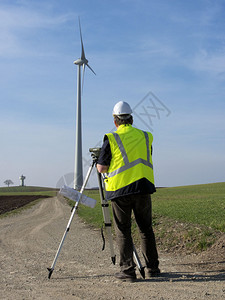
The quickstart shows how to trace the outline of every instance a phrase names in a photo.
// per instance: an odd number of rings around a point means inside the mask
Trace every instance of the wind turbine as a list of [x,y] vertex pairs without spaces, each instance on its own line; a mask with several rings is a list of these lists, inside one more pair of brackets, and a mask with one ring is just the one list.
[[84,77],[85,69],[86,65],[96,76],[96,74],[90,66],[89,67],[88,61],[85,56],[84,48],[83,44],[81,28],[80,21],[80,17],[79,20],[80,37],[81,43],[81,58],[80,58],[73,62],[78,66],[77,81],[77,101],[76,122],[76,130],[75,151],[75,158],[74,179],[74,189],[78,190],[82,187],[83,183],[83,176],[82,155],[82,134],[81,115],[81,67],[83,67],[82,84],[82,89],[83,91]]

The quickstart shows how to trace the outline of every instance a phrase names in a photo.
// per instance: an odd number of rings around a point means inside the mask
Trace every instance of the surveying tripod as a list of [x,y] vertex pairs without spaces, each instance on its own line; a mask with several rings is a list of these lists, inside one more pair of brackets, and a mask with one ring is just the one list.
[[[53,272],[60,252],[73,219],[75,213],[78,207],[78,206],[82,199],[83,192],[86,186],[92,171],[93,167],[96,166],[98,158],[99,157],[101,148],[90,148],[89,151],[91,154],[93,160],[89,168],[85,179],[80,191],[79,196],[76,203],[72,209],[70,218],[68,222],[67,226],[60,243],[54,259],[52,264],[50,268],[47,268],[49,272],[48,277],[50,279]],[[109,206],[108,201],[104,197],[101,174],[97,170],[97,174],[99,189],[100,196],[103,215],[105,228],[106,228],[107,234],[109,241],[112,262],[115,266],[116,260],[116,256],[114,252],[112,232],[112,225],[110,217]],[[145,278],[144,268],[141,263],[134,245],[133,246],[133,257],[142,277]],[[103,241],[104,241],[104,237],[102,232]],[[102,249],[104,251],[104,243]]]

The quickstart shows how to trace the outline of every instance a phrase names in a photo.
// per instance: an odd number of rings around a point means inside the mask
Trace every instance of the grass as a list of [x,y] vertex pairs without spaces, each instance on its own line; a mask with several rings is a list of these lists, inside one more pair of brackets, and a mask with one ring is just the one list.
[[0,196],[16,195],[41,195],[52,196],[56,196],[57,194],[58,189],[51,188],[45,187],[26,186],[22,187],[23,186],[12,186],[10,187],[1,187],[0,190]]
[[[100,200],[99,191],[97,190],[86,190],[85,193],[85,195],[94,199],[98,201],[97,202],[95,208],[92,208],[79,204],[78,210],[78,214],[85,222],[94,226],[98,228],[101,228],[104,221],[103,216],[101,204]],[[74,202],[73,201],[69,201],[70,205],[73,206],[74,204]],[[109,201],[109,207],[111,203]],[[110,208],[110,213],[111,211],[111,206]]]
[[225,183],[216,183],[214,184],[210,184],[190,186],[170,188],[166,188],[160,189],[152,196],[153,202],[153,211],[155,215],[161,216],[165,216],[175,220],[179,220],[181,222],[185,222],[195,224],[203,225],[225,233]]
[[[156,193],[152,195],[153,211],[153,225],[157,240],[163,249],[184,249],[188,252],[195,251],[204,250],[213,244],[221,232],[225,232],[225,183],[210,184],[158,189]],[[81,205],[79,206],[78,213],[84,221],[98,227],[102,227],[103,218],[98,191],[85,191],[85,194],[97,200],[97,206],[93,209]],[[132,230],[135,243],[139,242],[138,227],[133,222]]]

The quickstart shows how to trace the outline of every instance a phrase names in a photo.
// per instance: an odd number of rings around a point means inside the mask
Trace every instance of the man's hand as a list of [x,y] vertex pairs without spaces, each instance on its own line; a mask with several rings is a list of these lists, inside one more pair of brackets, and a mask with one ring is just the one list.
[[97,169],[99,173],[106,173],[108,170],[109,166],[97,164]]

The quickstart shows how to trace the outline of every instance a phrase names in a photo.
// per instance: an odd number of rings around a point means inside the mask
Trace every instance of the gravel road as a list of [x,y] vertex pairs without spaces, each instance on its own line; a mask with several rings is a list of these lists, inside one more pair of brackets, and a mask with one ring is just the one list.
[[123,299],[190,300],[195,299],[220,300],[225,299],[225,259],[216,262],[203,260],[197,256],[175,256],[170,254],[160,253],[160,267],[163,273],[161,277],[152,279],[143,280],[137,272],[138,280],[134,283],[120,282],[112,275],[119,270],[118,263],[114,266],[111,262],[109,247],[106,242],[106,249],[102,252],[102,240],[99,230],[94,230],[80,220],[76,213],[59,257],[54,271],[49,281],[47,267],[50,267],[71,214],[71,209],[63,199],[55,197],[44,199],[31,208],[23,211],[19,214],[0,219],[0,299],[41,299],[45,300],[52,299],[56,300],[101,299]]

